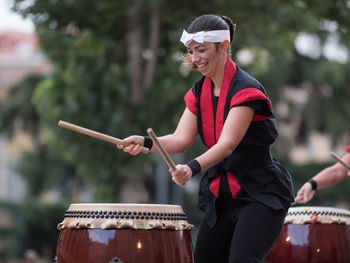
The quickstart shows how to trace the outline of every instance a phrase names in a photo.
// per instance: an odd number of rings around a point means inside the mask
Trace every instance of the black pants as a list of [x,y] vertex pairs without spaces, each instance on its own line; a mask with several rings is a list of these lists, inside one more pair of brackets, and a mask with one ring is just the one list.
[[275,211],[257,202],[238,202],[229,197],[220,195],[216,205],[218,219],[216,224],[212,229],[202,220],[197,238],[195,250],[195,263],[261,263],[271,247],[280,235],[284,222],[287,210]]

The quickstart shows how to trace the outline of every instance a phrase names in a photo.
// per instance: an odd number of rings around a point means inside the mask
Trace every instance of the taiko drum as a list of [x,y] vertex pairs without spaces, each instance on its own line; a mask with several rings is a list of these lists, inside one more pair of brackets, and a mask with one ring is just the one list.
[[346,263],[350,263],[350,211],[338,208],[320,207],[296,207],[289,209],[281,235],[266,257],[265,263]]
[[110,263],[114,262],[125,263],[193,263],[193,252],[190,231],[194,226],[187,222],[187,218],[181,207],[176,205],[130,204],[97,204],[71,204],[65,214],[63,222],[57,225],[60,232],[56,252],[55,262],[60,263]]

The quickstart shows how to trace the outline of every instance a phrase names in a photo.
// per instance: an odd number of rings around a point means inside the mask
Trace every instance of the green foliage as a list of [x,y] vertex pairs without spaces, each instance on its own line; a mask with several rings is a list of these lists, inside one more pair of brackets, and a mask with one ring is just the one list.
[[64,214],[68,207],[68,203],[45,204],[33,199],[29,199],[19,204],[4,202],[0,203],[1,211],[8,213],[13,220],[10,228],[4,229],[0,229],[0,237],[3,241],[5,246],[1,256],[5,258],[17,258],[22,256],[26,248],[33,249],[46,258],[53,259],[56,249],[59,233],[57,229],[57,224],[63,220]]
[[32,152],[28,152],[23,154],[16,168],[19,173],[23,178],[26,183],[28,188],[27,193],[28,197],[39,197],[42,192],[52,189],[59,189],[63,196],[68,201],[72,199],[73,193],[71,189],[66,185],[72,183],[73,180],[77,180],[75,173],[74,166],[69,164],[51,151],[48,150],[46,146],[39,146]]
[[[35,16],[42,47],[56,66],[56,71],[38,86],[34,94],[33,101],[45,127],[45,139],[51,149],[63,156],[69,162],[75,164],[77,173],[87,182],[95,186],[102,197],[115,202],[118,197],[118,192],[122,179],[131,175],[143,172],[145,164],[149,158],[139,157],[133,157],[117,152],[115,147],[57,128],[57,122],[62,119],[85,127],[122,138],[134,133],[145,134],[147,127],[152,127],[160,134],[167,132],[174,127],[185,104],[177,103],[189,87],[184,78],[179,75],[179,62],[173,60],[172,56],[159,56],[162,66],[156,74],[154,83],[150,89],[144,92],[145,99],[139,105],[133,105],[136,115],[130,118],[130,106],[127,101],[130,94],[128,86],[130,75],[125,71],[126,55],[124,30],[127,26],[125,16],[120,10],[120,5],[106,6],[107,1],[91,2],[89,9],[90,15],[81,16],[75,13],[79,8],[69,1],[52,6],[47,6],[47,2],[37,1],[33,6],[23,11]],[[57,15],[57,8],[70,10],[72,20]],[[67,25],[71,25],[77,29],[79,34],[69,33]],[[106,12],[106,8],[115,16],[102,16],[97,12]],[[113,32],[104,26],[112,24]],[[148,18],[147,9],[141,20]],[[172,82],[173,76],[178,79],[177,83]],[[102,18],[97,21],[94,17]],[[52,23],[56,25],[52,28]]]
[[34,75],[29,75],[21,81],[9,89],[9,93],[7,97],[6,101],[2,101],[0,105],[0,130],[10,136],[14,134],[16,129],[20,129],[28,132],[31,134],[35,134],[39,132],[38,126],[39,118],[34,108],[30,102],[33,93],[38,83],[43,80],[44,76]]
[[[323,57],[319,59],[315,60],[304,58],[298,56],[294,63],[294,67],[296,70],[292,76],[295,85],[300,85],[307,80],[313,86],[307,91],[309,98],[309,103],[304,107],[302,117],[305,125],[305,129],[310,130],[316,130],[328,133],[335,136],[345,133],[350,130],[350,124],[347,120],[350,115],[350,107],[347,102],[350,95],[350,91],[349,84],[350,80],[349,75],[350,65],[349,63],[341,64],[337,62],[328,60]],[[318,118],[318,116],[322,116],[322,118]]]
[[[29,75],[10,89],[6,101],[0,105],[0,129],[11,138],[18,130],[24,131],[32,136],[34,143],[34,151],[25,153],[21,156],[16,168],[28,186],[28,191],[27,193],[29,197],[37,197],[43,191],[57,187],[62,187],[62,190],[70,180],[75,177],[74,170],[74,166],[65,161],[59,156],[48,149],[46,145],[42,142],[41,137],[42,122],[39,117],[31,101],[35,90],[44,78],[43,76],[35,75]],[[71,197],[73,193],[64,193],[66,197]]]
[[[347,31],[349,27],[349,9],[345,0],[325,1],[321,4],[316,1],[285,1],[281,0],[263,1],[252,0],[244,1],[150,1],[146,2],[121,0],[116,2],[106,0],[81,2],[68,0],[58,1],[37,0],[30,2],[22,0],[15,0],[14,9],[23,15],[29,17],[35,22],[42,49],[55,66],[55,71],[35,88],[33,100],[41,123],[45,128],[44,137],[49,149],[62,157],[66,162],[74,164],[77,174],[84,182],[95,186],[100,200],[117,201],[121,183],[124,178],[137,174],[151,175],[145,168],[153,161],[150,156],[131,157],[117,151],[115,147],[57,127],[58,120],[65,120],[98,131],[122,138],[132,134],[145,134],[147,127],[153,127],[159,136],[173,130],[184,108],[182,97],[199,75],[195,73],[186,74],[182,69],[178,56],[186,50],[178,41],[182,29],[186,27],[195,16],[205,13],[222,13],[233,18],[237,25],[236,41],[233,47],[233,57],[242,48],[256,51],[255,62],[245,68],[265,85],[274,101],[279,98],[278,88],[282,85],[291,84],[298,85],[306,81],[311,81],[315,88],[310,95],[312,99],[305,109],[304,121],[307,127],[338,134],[349,129],[346,119],[349,113],[349,107],[345,99],[348,94],[348,66],[326,60],[322,58],[315,60],[302,57],[295,52],[294,42],[299,32],[307,32],[317,34],[324,43],[329,33],[321,25],[326,21],[336,21],[341,38],[341,42],[347,44]],[[137,103],[132,103],[133,92],[130,83],[136,70],[129,72],[127,66],[130,61],[128,35],[135,24],[141,34],[140,41],[141,50],[149,50],[151,34],[153,29],[149,21],[153,18],[155,8],[160,11],[159,41],[157,49],[157,69],[150,87],[141,86],[142,99]],[[330,86],[332,90],[332,97],[325,96],[321,90]],[[141,70],[145,70],[148,60],[144,57],[141,61]],[[130,7],[141,6],[138,15],[132,15],[135,10]],[[313,118],[318,115],[326,118]]]
[[25,207],[22,207],[23,211],[24,227],[26,231],[22,234],[24,235],[26,244],[37,251],[42,255],[46,255],[50,258],[54,258],[59,232],[57,229],[57,224],[63,220],[64,214],[68,207],[67,203],[49,204],[44,204],[36,202],[34,203],[26,203]]
[[[294,42],[299,32],[317,33],[324,42],[328,33],[322,26],[323,21],[336,21],[344,44],[349,23],[349,9],[344,1],[336,1],[336,4],[326,1],[321,5],[314,1],[291,1],[276,0],[263,2],[254,0],[244,1],[165,1],[124,1],[113,2],[105,0],[80,3],[76,1],[53,1],[37,0],[29,3],[23,0],[16,0],[13,8],[22,15],[29,17],[35,22],[42,49],[55,66],[55,71],[37,86],[34,93],[33,102],[45,128],[44,137],[49,149],[53,151],[75,166],[77,174],[84,182],[95,186],[101,200],[117,201],[121,183],[126,177],[138,174],[152,175],[145,169],[152,161],[150,156],[131,157],[120,152],[110,145],[57,127],[58,120],[65,120],[91,129],[122,138],[132,134],[145,134],[147,127],[153,127],[159,136],[173,130],[184,108],[182,97],[199,75],[195,73],[185,74],[178,56],[185,50],[178,41],[182,28],[186,28],[195,16],[208,12],[221,14],[222,10],[238,24],[235,42],[233,49],[233,57],[242,48],[256,51],[255,62],[246,68],[266,86],[273,100],[278,100],[278,87],[287,83],[299,84],[310,80],[316,87],[332,86],[334,98],[339,99],[340,104],[336,105],[321,93],[319,97],[311,94],[312,100],[305,109],[304,121],[307,127],[337,133],[343,132],[349,128],[344,121],[349,111],[345,98],[348,93],[343,87],[347,87],[347,66],[321,59],[317,60],[306,59],[295,52]],[[134,25],[139,30],[141,51],[150,48],[151,35],[153,28],[149,21],[154,17],[154,10],[159,10],[159,40],[157,50],[157,69],[150,87],[141,86],[140,94],[144,97],[137,103],[132,102],[133,91],[130,84],[134,74],[127,69],[130,58],[128,36]],[[140,69],[134,68],[135,72],[146,68],[149,59],[142,58]],[[312,118],[317,113],[328,118]]]

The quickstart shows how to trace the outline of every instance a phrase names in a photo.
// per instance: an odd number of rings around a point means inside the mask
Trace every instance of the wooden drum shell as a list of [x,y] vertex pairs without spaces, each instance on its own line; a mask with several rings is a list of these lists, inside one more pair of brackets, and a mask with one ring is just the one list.
[[[193,254],[190,230],[193,226],[189,225],[183,217],[175,220],[155,219],[151,216],[143,219],[118,219],[102,219],[70,218],[65,216],[65,220],[57,227],[61,230],[56,251],[56,263],[99,263],[103,262],[110,263],[114,262],[131,263],[138,263],[142,262],[147,263],[193,263]],[[146,209],[144,205],[115,205],[108,204],[107,212],[128,210],[133,211],[152,211],[165,210],[174,215],[171,211],[175,209],[178,212],[183,210],[177,206],[146,205]],[[90,211],[97,210],[106,211],[106,206],[102,204],[94,204]],[[80,208],[75,207],[71,205],[68,211],[77,211],[81,212]]]
[[[320,207],[303,207],[299,208],[290,208],[288,214],[290,215],[294,213],[293,217],[287,215],[282,232],[278,239],[268,254],[265,259],[265,263],[319,263],[350,263],[350,225],[348,224],[350,219],[350,212],[346,210]],[[304,211],[309,213],[301,213]]]

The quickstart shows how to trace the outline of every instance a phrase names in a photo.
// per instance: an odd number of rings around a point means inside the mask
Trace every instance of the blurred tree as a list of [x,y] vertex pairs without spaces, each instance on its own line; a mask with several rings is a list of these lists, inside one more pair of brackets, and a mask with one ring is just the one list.
[[[59,232],[55,230],[59,219],[63,218],[64,212],[79,186],[79,181],[74,171],[74,166],[66,161],[54,152],[50,151],[45,143],[42,139],[42,123],[31,101],[34,91],[38,84],[46,77],[38,75],[29,75],[21,81],[9,89],[6,99],[0,103],[0,131],[11,139],[18,131],[24,131],[32,136],[34,144],[32,151],[23,153],[18,162],[16,169],[27,185],[27,195],[24,201],[20,203],[8,202],[0,202],[0,212],[6,214],[12,218],[10,228],[0,227],[0,236],[3,246],[1,250],[3,258],[17,258],[22,256],[26,248],[33,249],[49,260],[54,258],[55,249]],[[38,200],[40,196],[44,191],[53,190],[51,189],[59,190],[63,197],[58,203],[50,204],[45,204]]]
[[350,129],[350,124],[348,120],[350,113],[350,106],[348,102],[350,95],[350,80],[349,76],[350,66],[349,62],[342,64],[338,62],[326,60],[323,56],[315,61],[302,59],[303,63],[300,61],[296,61],[295,65],[299,70],[299,82],[295,84],[300,86],[303,82],[308,81],[314,84],[307,91],[309,99],[309,102],[304,109],[303,120],[305,123],[305,129],[310,130],[315,130],[330,134],[334,136],[348,132]]
[[[33,93],[36,87],[44,77],[39,75],[29,75],[22,80],[18,83],[11,87],[9,89],[6,99],[0,102],[0,112],[1,116],[0,121],[0,129],[2,133],[8,135],[6,136],[12,137],[18,130],[22,130],[30,134],[34,135],[40,133],[39,117],[36,113],[34,107],[32,103],[30,103]],[[39,138],[35,135],[35,139]]]
[[[7,228],[0,227],[0,237],[2,242],[1,255],[2,259],[17,258],[23,258],[25,250],[30,249],[36,251],[45,262],[52,262],[54,257],[59,233],[57,229],[58,220],[61,220],[67,208],[67,202],[59,202],[51,204],[40,202],[36,199],[30,198],[21,203],[5,202],[0,202],[1,212],[8,212],[11,218],[11,226]],[[1,261],[4,262],[13,262],[11,261]]]
[[19,131],[23,131],[31,135],[34,143],[32,151],[24,153],[20,158],[16,168],[28,187],[28,198],[37,198],[43,191],[58,187],[61,189],[63,194],[68,200],[72,199],[74,189],[68,190],[67,184],[73,181],[77,181],[74,170],[74,166],[66,161],[55,153],[49,150],[42,138],[42,131],[43,127],[39,117],[31,101],[37,85],[46,77],[34,74],[35,75],[29,75],[9,89],[9,93],[6,97],[6,101],[0,102],[0,131],[11,138]]
[[[336,22],[341,44],[348,46],[349,8],[345,0],[319,2],[298,0],[292,1],[277,0],[267,1],[250,0],[246,1],[169,1],[163,0],[143,1],[139,0],[99,1],[88,0],[83,2],[66,0],[58,1],[38,0],[34,1],[16,0],[13,9],[34,21],[42,48],[55,66],[55,71],[41,83],[35,91],[34,101],[38,113],[45,128],[45,140],[49,147],[70,162],[76,165],[77,173],[88,183],[95,186],[98,200],[117,201],[122,184],[131,176],[141,180],[149,179],[151,174],[150,161],[151,155],[132,157],[116,151],[113,146],[56,128],[58,120],[63,119],[86,127],[122,138],[130,134],[144,134],[147,127],[153,127],[159,135],[172,131],[184,107],[182,97],[199,75],[195,73],[189,73],[181,64],[180,58],[185,49],[179,42],[181,32],[195,16],[205,13],[224,13],[239,23],[233,52],[234,56],[241,50],[247,49],[253,56],[253,62],[243,67],[262,81],[275,101],[279,98],[278,89],[281,85],[314,81],[315,87],[336,84],[337,98],[343,98],[344,90],[347,85],[345,74],[347,67],[336,62],[327,64],[331,69],[322,65],[322,60],[312,59],[310,63],[318,63],[316,76],[328,72],[320,79],[311,79],[307,69],[295,68],[303,57],[295,51],[295,40],[300,32],[312,33],[324,40],[330,34],[322,27],[325,21]],[[317,118],[312,126],[308,116],[314,116],[313,111],[305,114],[305,123],[317,129],[333,127],[337,133],[349,128],[344,118],[348,112],[348,107],[343,99],[341,105],[329,100],[329,115],[341,112],[338,120]]]

